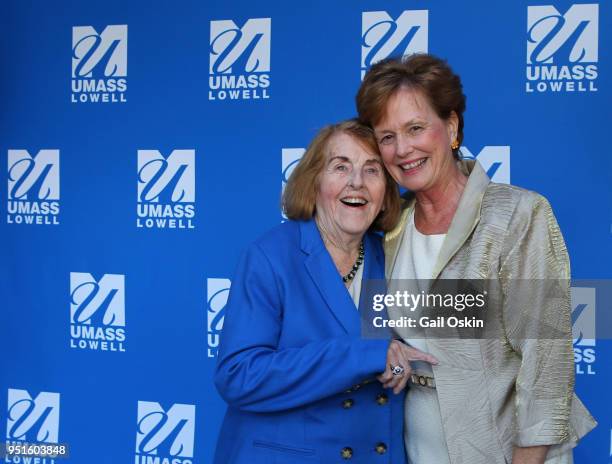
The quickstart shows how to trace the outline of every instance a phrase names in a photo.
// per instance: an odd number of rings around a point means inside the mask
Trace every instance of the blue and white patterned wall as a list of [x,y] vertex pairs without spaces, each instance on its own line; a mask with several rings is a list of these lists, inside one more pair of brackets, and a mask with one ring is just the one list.
[[[0,285],[0,431],[9,442],[68,443],[73,463],[210,463],[224,407],[211,382],[230,281],[241,249],[261,233],[282,220],[279,205],[281,188],[310,140],[321,126],[355,115],[354,97],[363,73],[373,62],[391,54],[427,51],[446,58],[463,79],[467,102],[464,155],[479,159],[493,178],[541,192],[550,200],[568,244],[575,279],[612,278],[612,165],[610,133],[612,15],[607,0],[585,4],[562,0],[489,2],[357,0],[293,2],[267,1],[30,1],[4,1],[0,15],[0,184]],[[612,462],[612,412],[609,407],[612,349],[610,341],[580,337],[581,328],[594,324],[596,312],[612,310],[600,305],[594,288],[574,288],[577,392],[601,424],[576,449],[577,464]]]

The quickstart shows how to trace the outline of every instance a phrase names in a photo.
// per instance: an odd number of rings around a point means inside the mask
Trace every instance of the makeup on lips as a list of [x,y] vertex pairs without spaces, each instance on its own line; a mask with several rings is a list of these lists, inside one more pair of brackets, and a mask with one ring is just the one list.
[[403,163],[399,165],[402,170],[404,175],[411,175],[417,173],[427,161],[426,157]]

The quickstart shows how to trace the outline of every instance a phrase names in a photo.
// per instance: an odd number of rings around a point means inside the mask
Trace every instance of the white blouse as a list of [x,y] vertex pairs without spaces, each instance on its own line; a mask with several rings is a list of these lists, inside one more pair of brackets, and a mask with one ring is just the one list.
[[[408,222],[403,235],[391,277],[394,280],[408,280],[412,281],[419,279],[417,287],[412,291],[428,291],[428,283],[433,277],[433,271],[445,238],[447,234],[439,234],[427,235],[423,234],[416,229],[413,210],[408,218]],[[409,336],[410,329],[405,329],[402,334],[405,342],[422,351],[427,351],[426,341],[422,332],[413,340]],[[412,367],[422,375],[434,376],[429,363],[415,362]]]
[[[437,390],[427,387],[409,385],[406,397],[404,416],[405,424],[404,440],[409,464],[450,464],[450,460],[443,429]],[[428,291],[429,282],[433,277],[433,271],[445,238],[447,234],[424,235],[416,229],[413,210],[402,238],[391,279],[420,279],[411,291]],[[428,352],[427,343],[424,332],[412,332],[416,338],[410,338],[410,332],[418,329],[402,329],[401,335],[406,343],[424,352]],[[423,362],[411,362],[413,372],[433,377],[433,371],[430,364]]]

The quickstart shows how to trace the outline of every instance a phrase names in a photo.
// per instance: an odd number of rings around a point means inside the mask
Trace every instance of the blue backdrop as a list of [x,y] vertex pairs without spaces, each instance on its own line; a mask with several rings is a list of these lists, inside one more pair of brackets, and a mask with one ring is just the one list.
[[[550,200],[568,244],[575,279],[611,278],[612,234],[610,131],[611,12],[609,2],[582,4],[564,0],[488,2],[356,0],[295,2],[265,1],[30,1],[3,1],[0,17],[0,158],[2,162],[0,240],[0,430],[8,442],[68,443],[71,462],[82,463],[199,463],[210,463],[224,407],[211,382],[224,307],[238,255],[248,242],[283,219],[279,209],[281,186],[319,127],[355,115],[354,98],[364,69],[389,54],[427,51],[446,58],[462,78],[467,99],[464,156],[477,157],[495,180],[537,190]],[[573,306],[583,308],[575,322],[577,391],[600,424],[575,450],[576,463],[612,462],[612,414],[609,401],[611,342],[580,336],[606,308],[594,287],[575,285]]]

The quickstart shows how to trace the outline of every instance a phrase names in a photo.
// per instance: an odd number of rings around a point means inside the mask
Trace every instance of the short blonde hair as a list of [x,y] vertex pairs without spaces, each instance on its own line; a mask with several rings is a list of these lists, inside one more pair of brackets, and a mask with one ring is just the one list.
[[[282,207],[287,217],[294,220],[310,220],[315,213],[316,197],[319,190],[319,179],[326,162],[326,155],[329,143],[333,136],[340,133],[344,133],[352,137],[373,153],[380,155],[376,140],[372,129],[362,124],[355,119],[351,119],[335,124],[329,125],[321,129],[312,141],[298,164],[293,171],[286,185],[282,198]],[[400,212],[400,200],[398,188],[396,183],[385,169],[384,171],[386,187],[382,210],[372,224],[371,228],[385,232],[394,228],[398,221]]]

